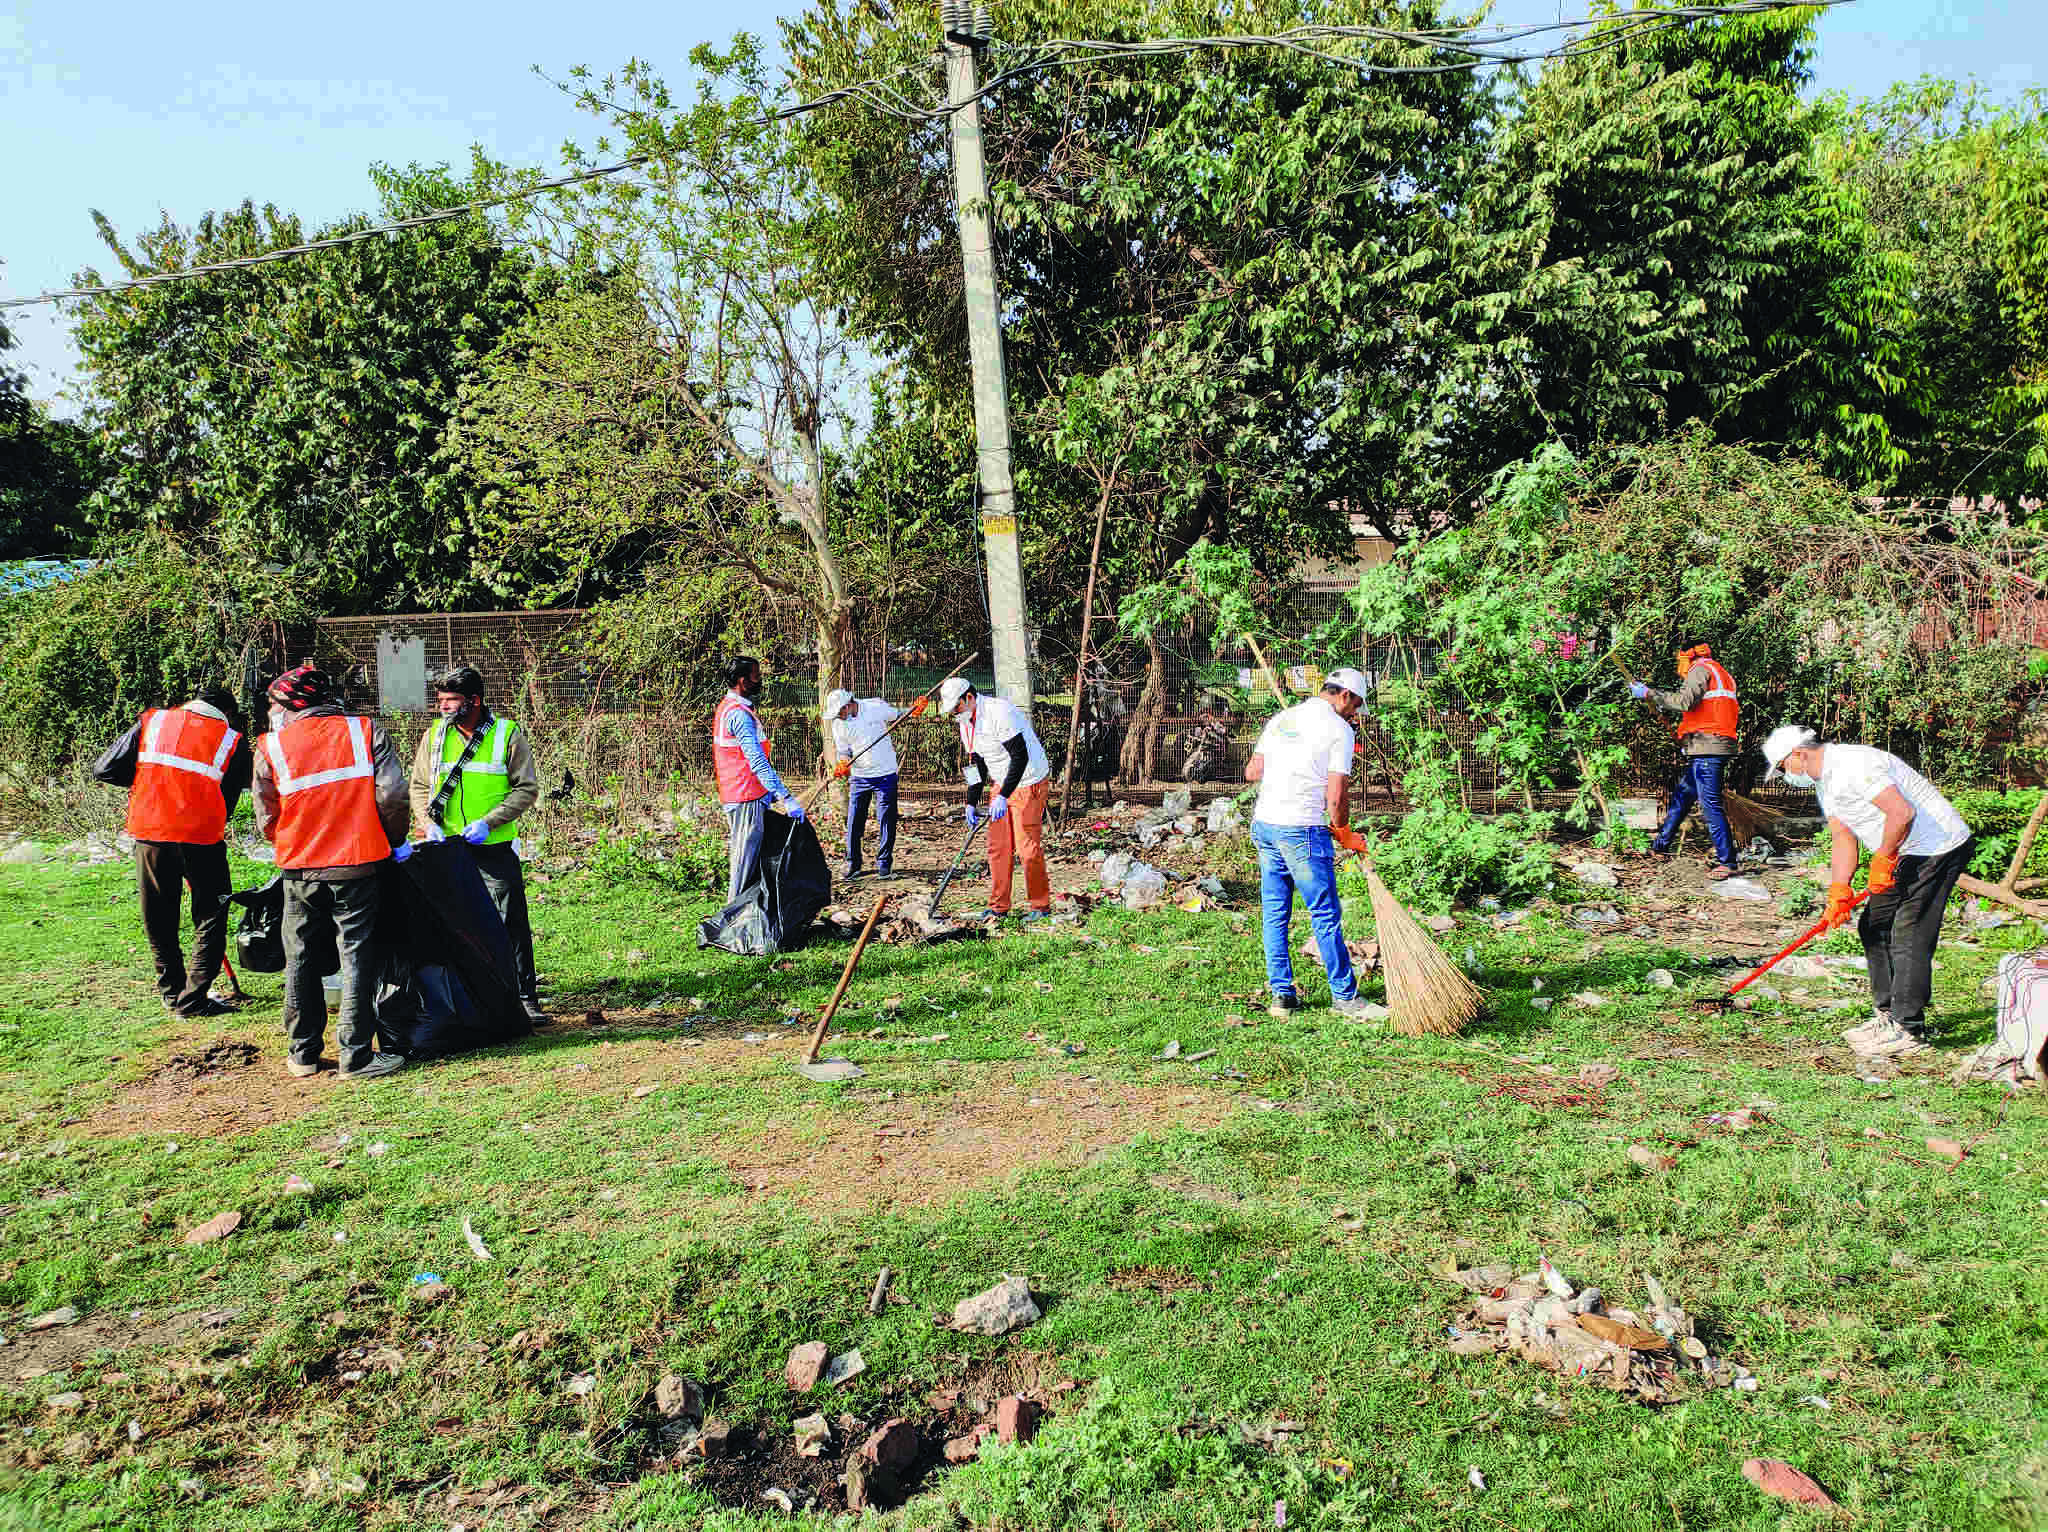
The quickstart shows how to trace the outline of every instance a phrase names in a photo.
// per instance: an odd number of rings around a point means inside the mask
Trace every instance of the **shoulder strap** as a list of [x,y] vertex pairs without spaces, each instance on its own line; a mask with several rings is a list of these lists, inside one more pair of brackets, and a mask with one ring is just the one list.
[[[441,783],[429,804],[426,817],[430,825],[439,823],[455,793],[464,766],[474,758],[483,741],[486,731],[478,730],[468,736],[462,750],[443,776]],[[442,748],[445,749],[445,731],[448,726],[444,723],[442,727]]]

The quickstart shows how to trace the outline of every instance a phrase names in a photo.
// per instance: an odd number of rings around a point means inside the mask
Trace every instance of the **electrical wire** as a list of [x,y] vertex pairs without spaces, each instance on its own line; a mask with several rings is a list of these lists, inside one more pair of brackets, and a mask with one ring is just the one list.
[[[892,87],[901,76],[931,69],[937,58],[920,61],[760,115],[736,126],[769,126],[843,103],[855,103],[913,125],[941,120],[987,98],[1018,78],[1052,68],[1079,68],[1088,64],[1277,47],[1373,76],[1425,76],[1575,58],[1615,49],[1641,36],[1706,21],[1800,9],[1826,9],[1852,0],[1737,0],[1728,4],[1620,11],[1604,17],[1517,26],[1409,31],[1368,26],[1310,25],[1279,33],[1129,40],[1060,38],[1016,46],[1017,63],[1001,69],[968,97],[927,107],[915,104]],[[558,176],[529,181],[495,194],[338,234],[237,258],[136,277],[122,282],[50,291],[28,297],[0,299],[0,312],[62,301],[101,297],[264,265],[471,216],[506,205],[638,169],[665,156],[647,152]],[[1330,50],[1358,43],[1379,43],[1456,55],[1439,63],[1388,63]],[[1595,25],[1595,30],[1550,47],[1530,50],[1512,46],[1536,37]],[[1007,45],[991,44],[988,51],[1000,57],[1013,51]]]

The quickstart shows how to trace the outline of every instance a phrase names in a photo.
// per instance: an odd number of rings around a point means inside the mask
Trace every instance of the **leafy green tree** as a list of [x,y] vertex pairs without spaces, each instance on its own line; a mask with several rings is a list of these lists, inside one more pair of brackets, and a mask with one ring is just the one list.
[[[197,537],[235,567],[287,566],[318,610],[341,613],[466,604],[485,593],[472,574],[466,517],[480,486],[437,451],[460,381],[559,281],[549,269],[505,247],[483,218],[472,216],[281,261],[80,301],[75,332],[108,454],[109,475],[95,506],[100,524],[113,535],[141,529]],[[128,242],[94,215],[122,276],[138,277],[256,255],[306,238],[297,218],[247,203],[183,229],[170,220]],[[386,216],[460,202],[470,193],[443,172],[373,170]],[[314,232],[324,237],[364,226],[353,220]],[[81,286],[103,280],[87,270]]]
[[97,442],[92,433],[76,423],[54,418],[28,394],[25,376],[5,365],[5,355],[16,343],[4,322],[0,322],[0,559],[72,556],[84,552],[90,537],[84,506],[100,473]]

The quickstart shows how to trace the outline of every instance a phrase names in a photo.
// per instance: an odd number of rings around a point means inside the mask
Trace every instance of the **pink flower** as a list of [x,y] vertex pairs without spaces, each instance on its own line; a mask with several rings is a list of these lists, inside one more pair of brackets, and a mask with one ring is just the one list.
[[1560,655],[1563,660],[1568,661],[1573,659],[1581,644],[1579,637],[1574,632],[1564,632],[1559,635],[1559,645]]
[[1546,641],[1541,635],[1532,639],[1530,647],[1532,653],[1538,655],[1544,655],[1547,651]]

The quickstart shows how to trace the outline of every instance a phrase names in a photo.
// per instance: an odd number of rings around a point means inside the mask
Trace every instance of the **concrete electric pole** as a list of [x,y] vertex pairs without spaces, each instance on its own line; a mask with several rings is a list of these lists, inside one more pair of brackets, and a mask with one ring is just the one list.
[[987,6],[960,0],[943,0],[942,8],[959,235],[962,248],[978,459],[980,529],[983,534],[997,691],[1029,713],[1032,695],[1024,583],[1014,495],[1006,380],[979,113],[976,101],[976,52],[990,40],[992,30]]

